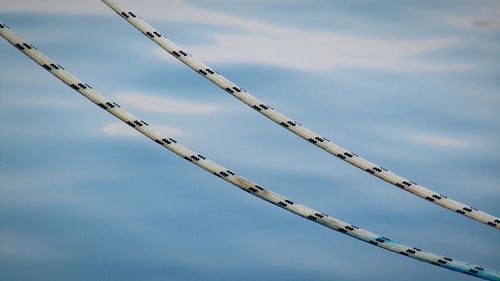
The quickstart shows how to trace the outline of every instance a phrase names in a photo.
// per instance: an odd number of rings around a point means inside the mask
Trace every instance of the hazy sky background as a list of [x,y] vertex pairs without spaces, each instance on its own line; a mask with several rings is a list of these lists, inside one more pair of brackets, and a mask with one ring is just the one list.
[[[304,220],[249,195],[186,162],[123,125],[46,72],[2,39],[0,43],[0,280],[408,280],[476,280],[470,277],[393,254]],[[500,4],[496,1],[201,1],[122,0],[123,4],[152,23],[163,34],[257,97],[346,148],[430,188],[495,215],[500,215]],[[417,198],[328,155],[257,114],[168,55],[98,0],[0,0],[0,20],[71,72],[136,115],[195,150],[274,191],[307,205],[390,238],[455,258],[500,270],[500,242],[498,231]]]

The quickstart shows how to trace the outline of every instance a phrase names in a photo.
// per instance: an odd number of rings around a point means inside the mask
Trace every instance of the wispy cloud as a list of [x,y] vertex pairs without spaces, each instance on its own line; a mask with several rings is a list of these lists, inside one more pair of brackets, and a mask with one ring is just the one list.
[[420,134],[418,135],[414,135],[410,137],[411,141],[427,145],[434,146],[444,147],[457,148],[462,148],[470,145],[469,144],[466,140],[461,139],[442,136],[438,135],[428,134]]
[[[109,135],[113,136],[124,137],[134,137],[142,135],[135,130],[128,126],[122,122],[114,122],[106,125],[102,128],[102,132]],[[184,134],[184,131],[180,129],[163,125],[151,124],[151,126],[159,132],[167,136],[178,136]]]
[[[149,0],[139,6],[137,1],[127,0],[121,0],[120,3],[127,7],[129,7],[141,15],[151,20],[174,21],[193,22],[238,28],[251,31],[263,31],[275,33],[281,33],[286,30],[278,26],[260,21],[237,16],[208,9],[195,7],[182,0],[171,0],[167,1],[159,0]],[[112,11],[104,4],[99,1],[87,1],[47,0],[43,1],[35,0],[28,0],[18,1],[0,0],[0,7],[3,12],[57,14],[61,14],[65,15],[72,14],[112,14]]]
[[[471,65],[459,62],[453,63],[432,61],[421,57],[427,53],[457,44],[457,40],[449,38],[421,39],[417,40],[377,38],[348,36],[340,33],[297,29],[209,9],[196,7],[181,0],[164,1],[160,0],[149,0],[143,5],[137,5],[136,1],[121,0],[124,5],[134,10],[148,20],[153,20],[200,23],[230,28],[235,33],[221,33],[216,29],[210,32],[215,44],[192,46],[188,49],[207,62],[264,64],[309,71],[326,70],[338,67],[350,67],[374,69],[390,71],[445,71],[469,69]],[[87,3],[95,1],[85,1],[79,4],[77,10],[73,2],[62,0],[40,1],[33,0],[15,1],[7,4],[5,0],[0,0],[0,5],[4,12],[24,12],[70,14],[111,14],[111,10],[100,3]]]
[[123,93],[116,96],[117,100],[128,107],[150,112],[180,114],[207,114],[221,111],[219,107],[214,105],[171,98],[160,97],[135,93]]
[[215,43],[207,46],[192,46],[188,48],[195,56],[200,57],[203,61],[223,63],[252,63],[273,65],[277,66],[309,71],[320,71],[340,67],[350,67],[376,69],[390,71],[436,71],[469,69],[471,65],[464,63],[444,63],[435,62],[421,58],[421,55],[456,45],[458,40],[450,38],[426,39],[419,40],[399,39],[386,39],[351,36],[330,32],[310,32],[295,30],[291,30],[285,35],[278,36],[270,34],[239,34],[229,33],[217,34],[213,36]]
[[18,1],[0,0],[0,10],[6,13],[10,12],[21,13],[31,13],[54,14],[104,14],[105,10],[102,4],[97,1],[78,1],[56,0],[43,1],[31,0]]

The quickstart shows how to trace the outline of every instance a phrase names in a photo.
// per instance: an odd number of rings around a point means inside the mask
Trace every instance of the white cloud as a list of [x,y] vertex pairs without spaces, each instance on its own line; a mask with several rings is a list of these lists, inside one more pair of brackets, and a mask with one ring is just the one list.
[[46,0],[42,1],[36,0],[21,0],[17,1],[5,0],[0,0],[0,10],[5,13],[11,12],[18,13],[33,13],[56,14],[103,14],[105,13],[103,4],[96,1],[67,0]]
[[454,45],[458,40],[447,38],[413,40],[383,39],[351,36],[328,32],[308,32],[295,30],[291,30],[285,35],[278,36],[269,34],[217,34],[213,36],[215,44],[204,46],[194,46],[188,47],[195,57],[199,57],[202,61],[224,63],[257,63],[310,71],[320,71],[340,67],[354,67],[385,70],[390,71],[428,71],[461,70],[470,68],[470,65],[462,63],[439,63],[425,60],[416,56]]
[[428,134],[423,134],[419,135],[415,135],[411,136],[411,140],[418,143],[434,146],[444,147],[459,148],[467,147],[469,144],[468,142],[462,139],[454,138],[447,137],[443,136]]
[[[246,18],[231,14],[193,6],[181,0],[164,1],[160,0],[147,0],[138,5],[137,1],[122,0],[123,4],[148,20],[191,22],[222,26],[238,30],[233,33],[212,33],[215,44],[189,47],[189,51],[204,61],[226,63],[249,63],[266,64],[309,71],[318,71],[341,67],[350,67],[397,71],[444,71],[468,69],[472,66],[461,62],[443,63],[435,62],[419,57],[423,54],[455,45],[457,40],[445,38],[410,40],[406,39],[387,39],[350,36],[333,32],[310,31],[290,28],[257,20]],[[112,14],[111,10],[98,1],[60,0],[34,0],[12,1],[0,0],[1,10],[5,12],[26,12],[68,14]]]
[[190,114],[192,115],[213,113],[221,110],[220,108],[214,105],[176,99],[146,95],[137,93],[124,93],[116,95],[116,98],[120,103],[125,105],[130,108],[134,108],[149,112],[180,114]]
[[[170,0],[166,5],[164,0],[148,0],[148,8],[144,9],[144,12],[149,18],[158,20],[181,21],[194,22],[217,25],[242,29],[250,31],[277,33],[275,34],[287,32],[287,29],[276,25],[266,23],[258,20],[254,20],[212,10],[194,7],[181,0]],[[131,6],[137,6],[135,1],[129,1]]]
[[[138,6],[138,2],[134,0],[121,0],[120,3],[134,11],[141,16],[151,20],[174,21],[194,22],[239,28],[254,31],[263,31],[277,33],[285,32],[286,29],[259,21],[201,8],[194,7],[181,0],[150,0],[142,2]],[[99,1],[63,0],[20,0],[16,1],[6,0],[0,0],[0,10],[5,13],[9,12],[26,13],[63,14],[63,15],[74,14],[114,14],[111,9]]]
[[[101,129],[106,134],[114,136],[127,137],[131,137],[140,136],[141,134],[137,131],[122,122],[114,122],[108,124]],[[167,126],[163,125],[153,124],[150,126],[160,133],[169,136],[178,136],[183,134],[184,132],[180,129]]]

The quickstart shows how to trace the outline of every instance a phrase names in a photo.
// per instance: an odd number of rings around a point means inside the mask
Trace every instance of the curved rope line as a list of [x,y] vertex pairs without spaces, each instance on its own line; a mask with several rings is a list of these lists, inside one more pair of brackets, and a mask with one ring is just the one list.
[[334,230],[379,247],[409,257],[438,266],[489,280],[500,280],[500,273],[483,267],[471,264],[402,244],[380,235],[376,234],[312,209],[265,189],[253,182],[212,161],[200,154],[180,144],[174,139],[162,135],[150,127],[148,123],[134,116],[120,107],[117,103],[110,100],[100,94],[89,85],[71,74],[58,64],[43,54],[16,34],[0,21],[0,35],[26,55],[53,75],[91,101],[152,140],[190,162],[255,196],[293,213]]
[[145,21],[134,13],[123,7],[114,0],[101,0],[119,15],[166,51],[183,63],[239,100],[268,118],[278,124],[305,140],[352,165],[377,177],[401,189],[411,193],[442,207],[480,222],[497,229],[500,229],[500,219],[493,215],[487,213],[438,193],[390,171],[377,164],[371,162],[323,137],[283,114],[251,95],[243,89],[177,46]]

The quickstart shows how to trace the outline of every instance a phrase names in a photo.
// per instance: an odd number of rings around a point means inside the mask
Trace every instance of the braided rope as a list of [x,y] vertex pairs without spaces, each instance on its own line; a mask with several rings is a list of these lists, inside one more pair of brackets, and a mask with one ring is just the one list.
[[347,150],[303,126],[298,122],[291,119],[253,96],[217,72],[178,47],[172,42],[145,21],[129,10],[124,8],[114,0],[101,0],[123,18],[166,51],[201,75],[244,103],[283,127],[302,138],[333,155],[358,168],[371,174],[401,189],[414,194],[433,203],[460,214],[500,230],[500,219],[492,215],[447,197],[405,178],[398,175]]
[[100,94],[89,85],[80,80],[67,71],[61,66],[43,54],[16,34],[9,28],[0,22],[0,35],[34,61],[63,82],[97,105],[149,138],[188,161],[253,195],[293,213],[334,230],[393,252],[442,267],[489,280],[500,280],[500,273],[483,267],[470,264],[399,243],[383,236],[373,233],[350,224],[292,201],[282,196],[267,190],[243,177],[180,144],[174,139],[162,135],[149,126],[147,122],[141,120],[124,110],[115,102],[109,100]]

